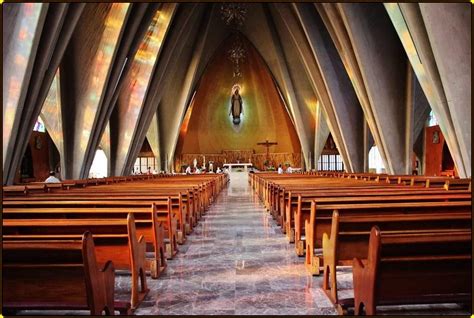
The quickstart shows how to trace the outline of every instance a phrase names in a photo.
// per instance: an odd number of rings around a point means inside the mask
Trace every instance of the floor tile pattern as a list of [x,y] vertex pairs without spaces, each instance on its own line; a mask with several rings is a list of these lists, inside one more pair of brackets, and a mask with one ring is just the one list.
[[160,315],[183,314],[216,315],[290,315],[335,315],[336,311],[320,288],[321,279],[312,277],[305,270],[304,259],[296,256],[293,245],[289,243],[277,225],[248,187],[246,181],[233,180],[227,189],[222,192],[184,244],[175,259],[169,261],[166,273],[157,280],[148,280],[150,293],[143,304],[136,310],[135,314],[155,314]]

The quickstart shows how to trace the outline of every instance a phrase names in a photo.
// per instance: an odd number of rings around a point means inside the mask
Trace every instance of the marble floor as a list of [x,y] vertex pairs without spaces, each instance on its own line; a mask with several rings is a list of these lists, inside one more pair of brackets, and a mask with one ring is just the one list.
[[214,315],[335,315],[336,311],[320,287],[321,279],[313,277],[306,272],[303,259],[296,256],[293,245],[289,243],[277,225],[248,187],[246,179],[233,174],[229,187],[222,192],[190,236],[185,244],[180,246],[180,251],[174,259],[169,261],[167,271],[157,280],[148,280],[150,293],[134,314],[139,315],[155,314],[160,315],[183,314]]

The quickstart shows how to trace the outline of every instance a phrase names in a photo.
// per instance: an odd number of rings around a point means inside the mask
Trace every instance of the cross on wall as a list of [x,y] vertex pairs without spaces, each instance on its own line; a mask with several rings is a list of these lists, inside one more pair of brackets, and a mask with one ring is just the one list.
[[257,145],[265,146],[266,148],[266,160],[268,161],[270,160],[269,151],[270,146],[276,145],[279,143],[275,142],[270,142],[267,140],[264,142],[258,142]]

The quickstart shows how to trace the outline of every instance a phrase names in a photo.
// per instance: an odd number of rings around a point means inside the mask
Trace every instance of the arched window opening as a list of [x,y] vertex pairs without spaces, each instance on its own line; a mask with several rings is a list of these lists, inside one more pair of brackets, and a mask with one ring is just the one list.
[[33,131],[41,132],[44,133],[46,132],[45,125],[41,117],[42,116],[38,116],[38,118],[33,129]]
[[344,164],[334,141],[331,134],[328,137],[328,138],[321,154],[318,160],[317,171],[337,171],[344,172]]
[[100,148],[96,151],[94,159],[89,172],[89,178],[103,178],[108,176],[108,160],[105,152],[101,149]]
[[318,165],[317,167],[318,171],[344,171],[344,166],[342,158],[340,155],[328,154],[323,154],[319,157],[318,161]]
[[428,120],[428,125],[426,126],[430,127],[439,125],[439,123],[433,111],[430,111],[429,117]]
[[156,158],[146,137],[135,162],[133,170],[132,169],[132,174],[146,174],[148,173],[153,174],[157,174],[159,169]]
[[377,147],[377,146],[374,145],[369,152],[369,172],[376,173],[385,173],[386,171],[384,164],[384,163]]

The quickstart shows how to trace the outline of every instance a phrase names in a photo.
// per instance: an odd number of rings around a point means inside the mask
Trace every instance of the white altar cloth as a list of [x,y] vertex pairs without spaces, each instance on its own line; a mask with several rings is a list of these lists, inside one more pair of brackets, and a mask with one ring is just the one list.
[[227,163],[223,165],[224,168],[228,168],[229,172],[233,172],[232,169],[235,168],[244,168],[244,172],[247,172],[249,167],[252,167],[252,163]]

